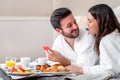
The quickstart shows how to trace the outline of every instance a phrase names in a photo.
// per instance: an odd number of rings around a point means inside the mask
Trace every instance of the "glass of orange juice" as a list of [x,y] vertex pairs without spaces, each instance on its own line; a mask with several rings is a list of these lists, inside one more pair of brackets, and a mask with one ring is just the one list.
[[16,64],[16,58],[14,57],[6,57],[5,60],[5,66],[8,67],[14,67]]

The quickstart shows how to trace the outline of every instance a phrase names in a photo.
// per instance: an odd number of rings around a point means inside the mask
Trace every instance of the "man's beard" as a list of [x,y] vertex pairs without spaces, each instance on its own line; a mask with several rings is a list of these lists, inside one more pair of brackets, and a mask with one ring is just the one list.
[[[77,38],[79,35],[79,29],[75,29],[68,34],[66,33],[62,30],[63,37],[64,36],[68,38]],[[75,34],[72,33],[77,33]]]

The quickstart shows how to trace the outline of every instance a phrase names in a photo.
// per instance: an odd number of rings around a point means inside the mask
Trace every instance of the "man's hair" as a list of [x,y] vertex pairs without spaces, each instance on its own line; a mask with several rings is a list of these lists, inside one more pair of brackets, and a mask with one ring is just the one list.
[[73,13],[67,8],[59,8],[55,10],[52,14],[50,20],[52,25],[54,29],[59,28],[61,29],[61,26],[60,21],[69,15]]

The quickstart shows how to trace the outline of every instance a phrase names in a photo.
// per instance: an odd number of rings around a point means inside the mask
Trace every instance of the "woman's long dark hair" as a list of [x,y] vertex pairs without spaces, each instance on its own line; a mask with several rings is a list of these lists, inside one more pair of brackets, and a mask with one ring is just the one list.
[[113,11],[108,5],[104,4],[99,4],[97,5],[96,5],[92,7],[87,11],[90,12],[92,16],[96,19],[99,27],[99,30],[97,34],[96,35],[95,46],[94,47],[96,51],[98,54],[99,55],[100,54],[99,47],[100,42],[102,38],[102,37],[106,36],[106,35],[111,33],[112,32],[116,29],[117,29],[120,34],[120,26],[118,21]]

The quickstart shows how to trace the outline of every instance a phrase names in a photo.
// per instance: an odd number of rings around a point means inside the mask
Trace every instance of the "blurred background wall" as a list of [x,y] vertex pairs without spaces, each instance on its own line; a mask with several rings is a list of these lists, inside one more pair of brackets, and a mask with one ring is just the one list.
[[14,56],[18,59],[23,56],[28,56],[32,58],[33,60],[39,57],[44,57],[45,55],[45,54],[42,48],[43,45],[47,45],[51,47],[53,42],[55,39],[57,35],[57,34],[53,29],[51,25],[49,20],[50,16],[54,9],[61,7],[67,7],[71,9],[74,15],[75,16],[80,27],[86,27],[85,21],[87,13],[88,8],[96,4],[103,3],[108,4],[115,12],[119,20],[120,20],[120,9],[119,4],[120,6],[120,1],[118,0],[0,0],[0,62],[3,62],[5,57],[8,56]]

